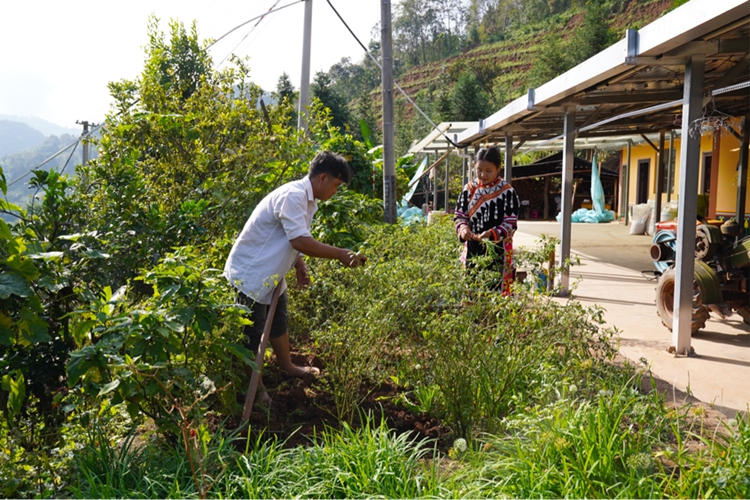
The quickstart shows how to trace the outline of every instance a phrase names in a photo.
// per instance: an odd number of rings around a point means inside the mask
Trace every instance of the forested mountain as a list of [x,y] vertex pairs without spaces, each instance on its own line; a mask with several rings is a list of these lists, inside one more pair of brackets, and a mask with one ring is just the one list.
[[[0,164],[9,183],[7,197],[10,202],[23,206],[32,194],[27,185],[29,171],[38,166],[48,158],[75,141],[77,137],[66,134],[58,136],[52,135],[45,138],[42,136],[39,144],[6,156],[0,155]],[[67,150],[46,164],[42,168],[47,170],[54,169],[59,172],[65,167],[65,173],[73,174],[75,170],[75,165],[80,164],[82,160],[82,150],[80,144],[73,150]],[[95,154],[92,147],[91,157]]]
[[[476,120],[490,115],[512,100],[575,66],[623,37],[626,29],[645,25],[686,0],[402,0],[393,4],[394,73],[396,81],[435,122]],[[381,102],[379,68],[365,55],[358,63],[345,58],[325,72],[315,75],[312,93],[331,109],[334,123],[349,129],[356,137],[360,132],[360,122],[364,121],[372,131],[378,131]],[[402,155],[413,140],[422,137],[431,127],[412,107],[400,93],[395,91],[396,151]],[[370,51],[379,59],[380,40],[375,38],[369,42]],[[373,36],[379,36],[379,29],[373,29]]]
[[72,134],[74,135],[80,132],[78,128],[62,126],[34,116],[23,116],[0,114],[0,120],[4,120],[21,123],[33,128],[40,132],[45,136],[54,135]]
[[12,154],[27,148],[36,146],[44,140],[44,134],[33,128],[23,123],[5,120],[0,120],[0,157]]

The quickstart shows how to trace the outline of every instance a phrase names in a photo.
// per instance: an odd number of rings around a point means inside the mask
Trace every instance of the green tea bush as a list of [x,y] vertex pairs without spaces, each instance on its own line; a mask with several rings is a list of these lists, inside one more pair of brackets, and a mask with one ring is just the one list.
[[[477,432],[494,432],[500,429],[502,419],[518,407],[545,403],[556,398],[555,385],[561,382],[581,384],[582,390],[597,391],[594,372],[606,371],[605,364],[616,352],[609,340],[613,332],[602,329],[602,310],[585,308],[574,302],[558,303],[534,287],[518,286],[510,297],[484,290],[480,284],[492,280],[491,271],[482,269],[467,275],[458,258],[459,244],[449,219],[433,225],[374,226],[366,242],[358,249],[370,258],[363,268],[352,270],[330,261],[311,260],[312,286],[305,290],[292,290],[291,329],[309,333],[326,368],[325,373],[342,417],[354,415],[365,386],[372,387],[389,378],[415,394],[427,396],[430,410],[449,424],[457,435],[470,438]],[[527,262],[547,263],[551,242],[543,240],[539,250],[525,252]],[[429,396],[429,388],[437,389],[437,398]],[[595,388],[586,388],[589,381]]]

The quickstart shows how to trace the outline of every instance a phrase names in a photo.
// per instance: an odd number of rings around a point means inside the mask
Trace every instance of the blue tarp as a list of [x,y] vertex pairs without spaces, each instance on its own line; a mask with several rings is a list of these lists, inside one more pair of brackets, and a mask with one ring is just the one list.
[[[571,222],[597,223],[604,222],[609,222],[615,220],[615,215],[613,211],[605,209],[605,198],[603,189],[596,160],[596,156],[594,156],[591,173],[591,184],[592,210],[582,208],[577,210],[571,214]],[[561,212],[556,217],[557,221],[561,221]]]

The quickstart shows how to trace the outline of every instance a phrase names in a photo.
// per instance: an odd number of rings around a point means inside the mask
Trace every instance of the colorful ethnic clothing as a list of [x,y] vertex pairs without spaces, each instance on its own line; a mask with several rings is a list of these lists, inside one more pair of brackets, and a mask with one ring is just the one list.
[[[490,286],[507,294],[513,281],[515,268],[512,253],[512,238],[517,226],[519,199],[512,186],[499,177],[494,181],[485,185],[476,180],[466,185],[459,197],[454,217],[456,231],[458,235],[466,225],[475,234],[480,234],[486,231],[492,232],[496,255],[490,268],[502,278],[502,282]],[[485,255],[487,251],[487,243],[472,240],[468,241],[461,240],[465,243],[461,259],[467,267],[474,267],[471,261],[472,257]]]

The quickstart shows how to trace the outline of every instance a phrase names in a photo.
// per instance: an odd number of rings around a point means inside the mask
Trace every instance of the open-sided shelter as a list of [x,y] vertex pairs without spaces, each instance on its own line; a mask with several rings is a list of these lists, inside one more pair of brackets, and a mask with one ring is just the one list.
[[[741,222],[747,210],[748,141],[750,126],[750,0],[692,0],[639,30],[629,29],[623,39],[565,73],[510,103],[499,111],[475,124],[458,136],[458,146],[469,148],[487,142],[504,143],[507,165],[512,165],[513,150],[530,141],[548,144],[552,150],[556,141],[563,153],[563,191],[560,262],[569,258],[574,148],[579,141],[628,136],[636,138],[657,134],[659,139],[648,145],[660,152],[653,174],[653,193],[658,215],[665,195],[666,137],[675,127],[679,128],[678,172],[673,172],[678,184],[679,217],[673,333],[672,342],[677,354],[688,354],[690,349],[697,206],[701,161],[701,138],[710,124],[719,124],[728,143],[729,153],[737,153],[735,214]],[[621,177],[626,205],[632,201],[633,188],[632,147],[628,147]],[[732,169],[732,160],[728,152],[725,167],[719,162],[709,175],[724,178],[721,169]],[[569,274],[560,275],[562,287],[567,291]],[[507,171],[504,176],[511,179],[515,176]]]

